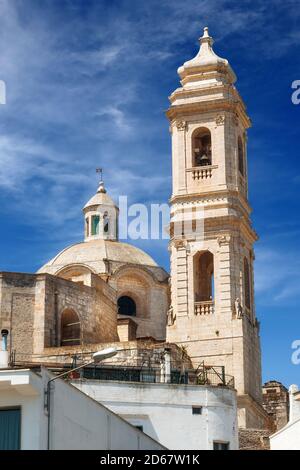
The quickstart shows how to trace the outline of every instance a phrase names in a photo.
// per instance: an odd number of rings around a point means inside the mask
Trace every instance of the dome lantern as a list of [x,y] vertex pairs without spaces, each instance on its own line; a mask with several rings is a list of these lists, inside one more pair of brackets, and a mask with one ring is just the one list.
[[85,241],[100,239],[107,240],[118,240],[118,223],[119,209],[111,198],[107,193],[103,182],[101,179],[97,192],[86,204],[83,209],[85,224],[84,235],[85,233]]

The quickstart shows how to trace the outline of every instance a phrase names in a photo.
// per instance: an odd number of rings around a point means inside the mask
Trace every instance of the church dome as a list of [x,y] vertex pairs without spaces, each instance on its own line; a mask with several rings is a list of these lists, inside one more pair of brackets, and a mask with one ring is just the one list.
[[91,272],[97,275],[111,276],[122,267],[127,266],[138,268],[144,268],[155,276],[159,281],[164,281],[168,274],[157,265],[155,261],[146,253],[140,249],[128,243],[120,242],[118,238],[119,218],[119,208],[108,194],[101,180],[97,192],[91,198],[83,208],[84,220],[84,241],[71,245],[64,249],[39,269],[38,273],[46,273],[63,277],[67,279],[75,279]]
[[108,261],[113,263],[120,264],[143,265],[141,266],[157,267],[156,262],[147,254],[140,249],[129,244],[123,242],[100,239],[78,243],[70,246],[63,250],[56,256],[37,271],[40,273],[58,274],[64,269],[73,266],[79,266],[87,268],[96,274],[106,273],[107,268],[106,266]]

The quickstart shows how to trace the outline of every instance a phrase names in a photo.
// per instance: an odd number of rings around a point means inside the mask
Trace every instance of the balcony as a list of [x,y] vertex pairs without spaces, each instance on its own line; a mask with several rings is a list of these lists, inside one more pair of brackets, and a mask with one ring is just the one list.
[[180,385],[195,385],[225,386],[234,388],[234,377],[225,374],[225,368],[222,366],[208,366],[201,362],[195,370],[185,370],[171,369],[171,374],[166,374],[162,373],[161,369],[148,369],[146,366],[144,369],[128,367],[117,368],[113,365],[87,367],[81,373],[81,380],[119,381],[123,382],[148,383],[164,383]]
[[195,302],[194,305],[194,314],[196,315],[205,316],[209,315],[214,314],[214,302],[212,301],[202,301],[198,302]]
[[193,181],[205,180],[203,181],[208,180],[212,178],[214,170],[218,167],[215,165],[210,165],[206,166],[201,166],[193,167],[189,169],[187,169],[187,172],[191,173]]

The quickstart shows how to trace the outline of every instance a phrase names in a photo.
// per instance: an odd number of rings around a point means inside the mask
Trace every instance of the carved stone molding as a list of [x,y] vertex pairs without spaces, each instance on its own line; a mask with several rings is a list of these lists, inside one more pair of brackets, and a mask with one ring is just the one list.
[[176,121],[176,126],[179,131],[182,131],[186,130],[187,126],[187,123],[185,121],[179,120],[180,121]]
[[217,241],[218,241],[219,246],[224,246],[229,245],[230,241],[230,236],[228,235],[223,235],[219,237],[218,237]]
[[186,241],[182,239],[175,239],[173,242],[174,247],[178,250],[178,249],[183,248],[186,246]]
[[215,120],[217,126],[220,126],[225,124],[225,116],[223,115],[218,115]]

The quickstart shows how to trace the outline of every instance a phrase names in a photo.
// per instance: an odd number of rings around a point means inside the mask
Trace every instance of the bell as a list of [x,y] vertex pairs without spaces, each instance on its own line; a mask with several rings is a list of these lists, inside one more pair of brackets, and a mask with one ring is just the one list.
[[206,166],[210,164],[209,159],[206,154],[203,154],[200,159],[200,166]]

